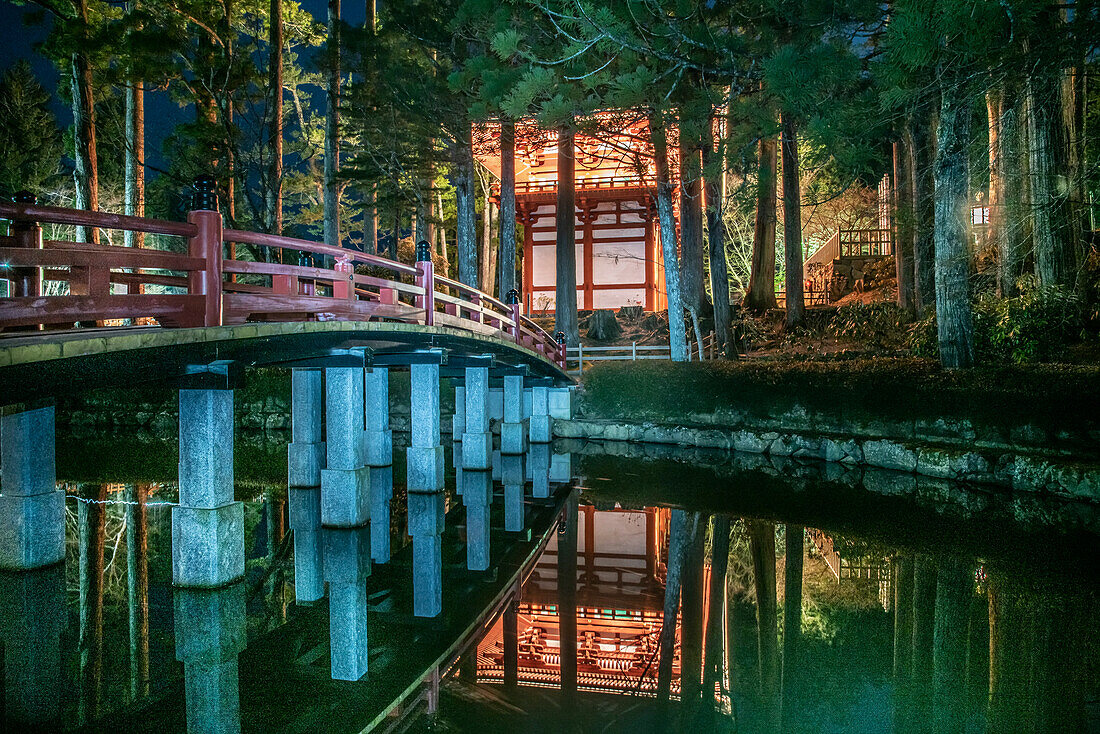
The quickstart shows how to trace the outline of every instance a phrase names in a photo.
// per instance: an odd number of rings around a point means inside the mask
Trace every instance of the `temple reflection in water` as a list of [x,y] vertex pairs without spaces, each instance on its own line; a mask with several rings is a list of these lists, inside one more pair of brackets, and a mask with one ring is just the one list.
[[[657,685],[657,661],[664,597],[669,509],[652,507],[641,510],[614,509],[600,510],[585,504],[578,510],[578,541],[575,553],[575,615],[576,643],[574,648],[577,689],[588,691],[654,693]],[[510,655],[515,654],[517,683],[525,686],[560,686],[562,682],[562,615],[570,611],[558,594],[565,533],[557,533],[550,542],[510,611],[501,616],[478,646],[477,675],[479,681],[504,682]],[[674,694],[679,692],[679,646],[677,642],[673,684]],[[515,624],[515,638],[505,624]],[[515,653],[505,649],[514,643]]]

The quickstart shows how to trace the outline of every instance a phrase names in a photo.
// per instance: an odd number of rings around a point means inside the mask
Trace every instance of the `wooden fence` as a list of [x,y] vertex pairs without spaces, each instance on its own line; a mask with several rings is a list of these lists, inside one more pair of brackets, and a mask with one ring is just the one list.
[[[580,345],[576,347],[570,347],[566,350],[565,369],[571,374],[582,374],[585,362],[616,361],[662,360],[669,361],[671,357],[669,344],[644,345],[633,342],[629,344],[612,346],[598,347]],[[702,344],[702,359],[711,360],[718,356],[719,350],[714,332],[710,331],[704,338]],[[698,343],[689,341],[689,361],[699,360]]]
[[[420,253],[415,265],[301,239],[223,228],[222,215],[212,208],[189,211],[186,223],[19,203],[0,203],[0,218],[11,221],[10,236],[0,237],[0,278],[8,281],[7,297],[0,298],[0,331],[70,328],[123,319],[153,319],[163,327],[217,326],[255,321],[380,320],[455,327],[478,334],[503,337],[540,354],[564,367],[565,352],[553,337],[521,313],[520,303],[506,304],[474,288],[434,273],[428,253]],[[43,223],[163,235],[177,241],[179,252],[43,239]],[[263,261],[235,258],[240,245],[249,246]]]

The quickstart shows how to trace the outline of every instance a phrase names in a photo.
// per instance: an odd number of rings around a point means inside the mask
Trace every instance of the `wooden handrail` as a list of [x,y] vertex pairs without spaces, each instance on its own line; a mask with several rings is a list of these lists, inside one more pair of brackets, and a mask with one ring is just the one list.
[[284,249],[292,249],[339,257],[347,257],[353,262],[390,269],[403,274],[416,275],[417,271],[415,267],[378,256],[360,252],[355,250],[279,235],[228,229],[223,231],[223,241]]
[[69,209],[58,207],[6,203],[0,202],[0,218],[23,222],[47,222],[53,224],[69,225],[189,237],[194,236],[197,230],[193,224],[145,218],[111,213]]

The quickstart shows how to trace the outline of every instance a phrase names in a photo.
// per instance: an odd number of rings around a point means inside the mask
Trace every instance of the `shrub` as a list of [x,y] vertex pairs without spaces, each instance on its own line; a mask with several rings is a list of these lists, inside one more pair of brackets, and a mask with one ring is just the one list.
[[855,340],[872,346],[893,347],[905,345],[913,317],[893,303],[883,302],[873,303],[851,303],[838,308],[829,325],[828,330],[831,335]]
[[[1079,341],[1084,323],[1084,309],[1081,298],[1061,287],[1033,288],[1014,298],[980,298],[973,307],[976,358],[982,362],[1007,363],[1025,363],[1051,360],[1066,346]],[[938,358],[938,342],[935,315],[914,324],[910,331],[909,344],[915,356]]]

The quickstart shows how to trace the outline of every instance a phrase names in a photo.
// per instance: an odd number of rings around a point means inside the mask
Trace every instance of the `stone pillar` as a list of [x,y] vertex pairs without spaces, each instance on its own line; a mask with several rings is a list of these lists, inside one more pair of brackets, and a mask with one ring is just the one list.
[[53,406],[0,416],[0,502],[0,569],[25,570],[47,566],[63,561],[65,550],[64,524],[65,514],[65,493],[56,487],[54,407]]
[[493,487],[491,473],[486,471],[467,469],[464,473],[463,503],[466,508],[467,567],[471,571],[483,571],[489,569],[490,559],[490,511]]
[[176,657],[184,666],[187,730],[193,732],[236,734],[241,731],[239,685],[238,654],[246,647],[245,584],[239,583],[223,588],[211,590],[182,588],[174,590]]
[[529,436],[531,444],[548,444],[552,438],[552,420],[549,413],[549,399],[550,389],[542,386],[537,386],[532,389],[532,402],[531,415],[529,421]]
[[571,460],[572,456],[568,453],[561,454],[552,453],[549,474],[549,479],[551,483],[567,484],[571,483],[572,479]]
[[550,498],[550,483],[551,449],[549,443],[538,443],[532,442],[529,448],[528,456],[529,466],[533,489],[533,497],[537,499]]
[[331,675],[333,679],[355,681],[363,677],[368,671],[367,605],[366,580],[371,571],[371,528],[367,525],[355,528],[325,528],[323,535],[325,579],[329,583],[330,641]]
[[455,440],[461,440],[462,435],[465,431],[465,387],[456,381],[455,389],[454,412],[452,419],[452,435]]
[[371,560],[376,563],[387,563],[390,559],[391,548],[390,525],[390,510],[393,491],[393,466],[381,466],[370,468],[370,504],[371,524],[373,528],[371,535]]
[[412,364],[411,369],[411,444],[407,449],[407,484],[410,492],[437,492],[443,490],[443,450],[440,439],[439,368],[438,364]]
[[525,475],[524,456],[520,455],[502,455],[502,481],[504,485],[505,503],[505,530],[511,532],[521,532],[525,526],[524,501]]
[[452,455],[453,453],[452,463],[455,470],[456,484],[456,494],[461,496],[463,489],[463,467],[462,444],[461,439],[453,441]]
[[512,455],[522,454],[526,451],[527,439],[527,428],[524,424],[524,393],[522,376],[506,376],[504,380],[503,403],[503,422],[501,426],[501,454]]
[[321,473],[325,466],[325,444],[323,440],[323,372],[319,369],[293,369],[291,406],[292,420],[292,440],[288,447],[288,488],[289,522],[294,534],[295,602],[312,602],[321,599],[324,593],[321,535]]
[[549,388],[549,413],[552,419],[570,420],[572,416],[572,404],[573,388],[569,387]]
[[462,435],[463,449],[463,469],[491,470],[492,448],[492,436],[490,432],[490,405],[489,372],[487,367],[469,367],[465,369],[466,416],[465,431]]
[[389,390],[389,369],[376,367],[365,372],[365,449],[366,465],[373,467],[392,466],[392,431],[390,427]]
[[408,530],[413,539],[413,587],[414,615],[420,617],[435,617],[442,612],[442,582],[441,537],[444,526],[444,497],[442,492],[409,492],[408,497]]
[[326,433],[327,465],[321,472],[321,507],[322,525],[329,527],[359,527],[369,523],[369,471],[365,464],[363,427],[364,405],[364,372],[362,368],[350,367],[326,368]]
[[67,614],[64,564],[52,564],[47,567],[31,571],[0,574],[0,642],[3,646],[4,720],[16,730],[46,731],[60,729],[61,703],[57,687],[63,676],[61,653],[61,636],[66,626]]
[[173,583],[178,586],[215,587],[231,583],[244,575],[244,515],[242,502],[233,502],[233,391],[212,389],[180,389],[179,395],[179,504],[172,512],[172,551]]
[[443,449],[440,439],[439,364],[412,364],[411,370],[411,444],[407,449],[408,531],[413,539],[414,615],[421,617],[434,617],[442,612],[442,575],[441,536],[444,526],[444,495]]

